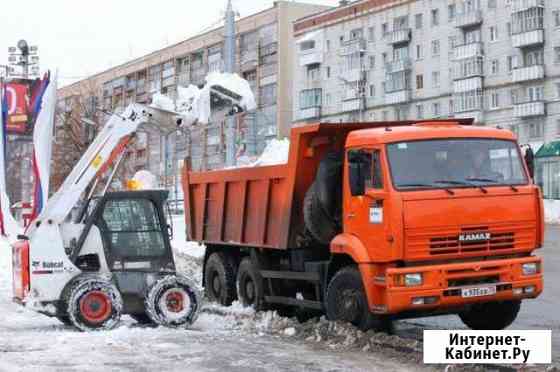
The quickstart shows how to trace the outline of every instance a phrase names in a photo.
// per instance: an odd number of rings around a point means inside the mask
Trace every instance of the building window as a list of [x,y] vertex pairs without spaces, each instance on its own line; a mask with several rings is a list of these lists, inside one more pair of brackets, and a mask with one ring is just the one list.
[[513,56],[507,56],[507,60],[508,72],[512,72],[512,71],[514,67]]
[[326,48],[328,53],[330,50],[330,45],[331,47],[330,40],[327,40],[326,43]]
[[421,45],[416,45],[416,59],[418,60],[422,59],[422,50]]
[[554,83],[556,94],[556,98],[559,99],[560,99],[560,82],[556,82]]
[[499,60],[497,59],[495,59],[491,61],[491,72],[494,76],[495,75],[499,73]]
[[496,0],[488,0],[488,8],[491,9],[495,9],[497,7]]
[[553,12],[554,26],[556,27],[560,27],[560,10],[554,10]]
[[449,101],[449,116],[453,116],[455,110],[454,105],[454,101],[455,100],[451,99]]
[[534,50],[526,53],[524,57],[524,66],[527,67],[538,65],[543,65],[544,63],[544,53],[543,49],[538,49],[540,50]]
[[490,26],[489,29],[490,41],[493,42],[498,40],[498,30],[497,26]]
[[416,106],[417,118],[418,119],[422,119],[424,118],[423,105],[420,104]]
[[431,12],[431,25],[433,26],[437,26],[440,24],[439,15],[439,10],[437,9],[432,9]]
[[307,74],[306,74],[308,82],[309,81],[315,81],[320,79],[321,78],[320,73],[320,65],[318,64],[312,64],[314,65],[309,65],[307,68]]
[[368,38],[370,42],[373,42],[375,39],[375,30],[374,26],[370,26],[368,30]]
[[483,96],[482,90],[478,89],[477,90],[473,90],[456,94],[454,100],[455,108],[455,112],[464,112],[478,110],[482,110]]
[[542,122],[533,122],[529,124],[528,128],[529,132],[528,134],[530,139],[539,139],[543,137],[544,133],[544,123]]
[[421,29],[423,26],[423,14],[420,13],[415,15],[415,28],[417,29]]
[[542,101],[544,98],[544,90],[543,86],[535,86],[533,87],[528,87],[526,91],[527,95],[527,101],[532,102],[538,101]]
[[387,54],[388,53],[384,52],[382,54],[383,63],[386,64],[387,62]]
[[300,92],[300,109],[306,109],[316,107],[320,107],[322,103],[322,89],[307,89],[309,90],[304,90]]
[[448,16],[449,22],[452,22],[456,16],[456,5],[454,4],[449,4],[448,7]]
[[490,103],[490,107],[491,109],[495,109],[499,108],[499,93],[497,92],[493,92],[491,95]]
[[510,92],[511,105],[514,105],[518,103],[518,94],[517,89],[511,89]]
[[375,87],[372,83],[369,87],[369,94],[371,98],[375,97]]
[[386,36],[388,33],[389,32],[388,27],[388,23],[383,23],[382,26],[382,32],[383,36]]
[[432,55],[435,56],[439,56],[440,52],[440,41],[438,40],[433,40],[431,44],[432,48]]
[[434,71],[432,74],[433,88],[439,88],[440,86],[440,72],[438,71]]
[[276,103],[277,99],[277,85],[275,84],[267,84],[269,85],[261,86],[260,91],[259,104],[262,106],[272,105]]
[[423,75],[421,74],[417,75],[416,76],[416,89],[418,89],[419,90],[424,88],[424,86]]
[[331,95],[330,93],[327,93],[325,97],[326,97],[326,103],[327,107],[331,107],[330,106],[332,102]]
[[512,14],[512,34],[518,34],[535,30],[543,28],[544,24],[544,7],[534,7],[523,11]]
[[375,56],[369,56],[369,61],[370,69],[374,69],[375,67]]
[[560,137],[560,119],[556,119],[556,137]]
[[332,67],[328,66],[326,68],[326,77],[329,78],[331,77],[331,68]]
[[440,104],[439,102],[434,102],[432,106],[433,116],[437,118],[438,117],[441,115],[441,111]]
[[559,64],[560,62],[560,47],[554,47],[554,62],[555,64]]
[[512,34],[512,29],[511,22],[507,22],[506,24],[507,34],[509,36],[513,35]]

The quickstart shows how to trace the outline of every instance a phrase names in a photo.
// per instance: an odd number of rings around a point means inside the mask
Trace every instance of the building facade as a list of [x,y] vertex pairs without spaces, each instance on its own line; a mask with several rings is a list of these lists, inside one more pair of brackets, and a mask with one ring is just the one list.
[[[553,0],[365,0],[348,3],[343,0],[339,6],[295,21],[296,53],[294,95],[294,121],[301,122],[321,120],[325,121],[390,120],[473,117],[477,124],[510,129],[518,135],[521,144],[530,144],[536,153],[545,145],[550,150],[560,138],[560,2]],[[545,156],[537,157],[537,180],[547,198],[560,199],[560,152],[541,151]]]
[[[264,148],[267,139],[287,136],[292,120],[293,63],[295,59],[293,45],[293,22],[297,19],[323,10],[328,7],[296,2],[276,1],[271,8],[236,21],[236,71],[249,82],[257,100],[258,109],[254,112],[237,118],[239,156],[247,152],[256,155]],[[203,85],[205,77],[209,72],[224,70],[224,28],[217,28],[75,83],[59,90],[60,111],[69,115],[78,108],[100,107],[107,111],[118,111],[133,102],[149,104],[154,93],[161,93],[175,99],[178,86]],[[182,160],[189,154],[196,169],[212,169],[222,167],[225,160],[225,117],[230,109],[225,107],[215,114],[208,125],[189,128],[184,132],[163,133],[157,130],[150,130],[139,134],[136,146],[125,162],[130,172],[146,168],[159,177],[162,183],[177,191],[178,171]],[[94,109],[89,116],[101,125],[104,119]]]

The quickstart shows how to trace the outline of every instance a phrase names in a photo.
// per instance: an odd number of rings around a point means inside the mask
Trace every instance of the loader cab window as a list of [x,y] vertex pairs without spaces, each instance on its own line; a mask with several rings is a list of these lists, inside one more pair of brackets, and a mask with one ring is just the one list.
[[166,254],[165,245],[163,239],[162,227],[157,209],[152,201],[144,199],[129,199],[125,200],[110,200],[106,203],[98,225],[104,237],[104,243],[108,245],[106,248],[112,258],[127,258],[132,259],[136,258],[159,257]]

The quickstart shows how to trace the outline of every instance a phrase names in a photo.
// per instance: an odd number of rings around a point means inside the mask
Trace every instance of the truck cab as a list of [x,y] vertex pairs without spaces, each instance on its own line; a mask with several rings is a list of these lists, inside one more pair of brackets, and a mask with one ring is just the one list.
[[415,315],[435,309],[442,311],[461,310],[466,305],[484,302],[490,298],[515,310],[520,299],[537,297],[542,292],[541,259],[531,253],[542,245],[543,233],[542,205],[539,189],[532,182],[514,135],[507,130],[442,123],[420,123],[415,125],[357,130],[349,133],[346,143],[343,195],[343,233],[335,237],[331,244],[332,251],[350,253],[358,263],[364,283],[375,283],[365,286],[370,309],[381,314]]

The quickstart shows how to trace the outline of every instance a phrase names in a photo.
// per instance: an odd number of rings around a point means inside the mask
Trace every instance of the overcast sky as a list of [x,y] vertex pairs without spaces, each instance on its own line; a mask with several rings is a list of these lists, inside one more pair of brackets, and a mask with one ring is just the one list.
[[[223,16],[227,0],[99,0],[92,1],[76,0],[2,0],[3,8],[0,12],[0,64],[8,64],[8,47],[16,45],[18,40],[24,38],[31,44],[39,47],[41,70],[58,68],[60,77],[59,86],[65,85],[79,79],[177,42],[217,26]],[[273,0],[233,0],[234,8],[244,17],[272,6]],[[339,0],[303,0],[304,2],[335,6]]]

